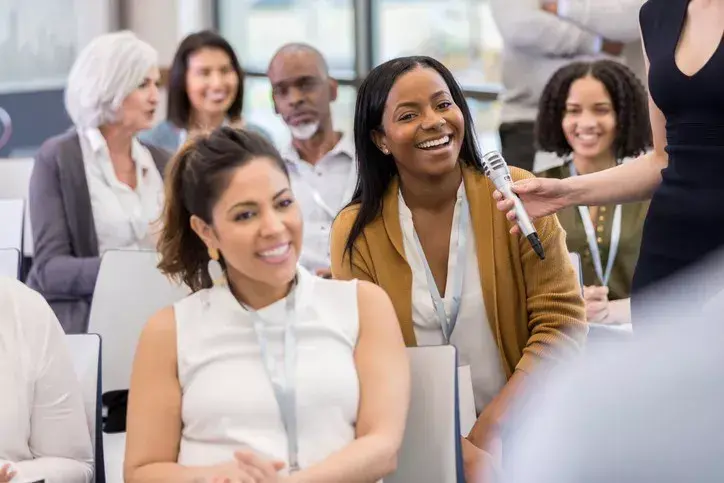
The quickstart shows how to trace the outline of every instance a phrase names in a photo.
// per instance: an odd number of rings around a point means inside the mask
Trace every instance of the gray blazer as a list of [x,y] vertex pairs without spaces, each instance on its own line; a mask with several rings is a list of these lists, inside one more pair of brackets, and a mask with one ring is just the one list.
[[[30,183],[28,204],[32,223],[34,246],[34,259],[27,281],[28,286],[41,293],[52,307],[66,333],[84,333],[87,329],[90,305],[100,265],[98,245],[80,141],[75,129],[49,139],[40,148],[36,156]],[[151,146],[147,146],[162,176],[170,156],[166,151]]]

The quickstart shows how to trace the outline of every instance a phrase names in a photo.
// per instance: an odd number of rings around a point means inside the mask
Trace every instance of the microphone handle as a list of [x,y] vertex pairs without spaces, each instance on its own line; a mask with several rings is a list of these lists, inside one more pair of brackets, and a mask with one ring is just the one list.
[[536,230],[531,221],[520,199],[512,190],[510,184],[506,183],[504,187],[499,188],[504,197],[514,202],[514,208],[516,213],[517,223],[523,235],[527,237],[536,232]]

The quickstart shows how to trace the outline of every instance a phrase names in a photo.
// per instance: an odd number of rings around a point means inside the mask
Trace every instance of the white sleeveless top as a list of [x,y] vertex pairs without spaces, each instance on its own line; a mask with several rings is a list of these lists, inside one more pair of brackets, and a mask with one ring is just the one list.
[[[249,449],[265,457],[285,461],[289,465],[287,438],[278,404],[266,372],[249,312],[241,306],[227,287],[214,287],[193,294],[174,305],[177,330],[178,375],[182,391],[182,432],[178,463],[185,465],[211,465],[233,460],[233,451]],[[314,276],[300,267],[295,297],[297,357],[297,411],[299,462],[301,469],[316,464],[354,441],[359,399],[359,384],[354,358],[359,323],[356,281],[327,280]],[[286,298],[262,309],[257,312],[272,329],[267,331],[268,349],[280,364],[283,360],[283,336],[286,313]]]

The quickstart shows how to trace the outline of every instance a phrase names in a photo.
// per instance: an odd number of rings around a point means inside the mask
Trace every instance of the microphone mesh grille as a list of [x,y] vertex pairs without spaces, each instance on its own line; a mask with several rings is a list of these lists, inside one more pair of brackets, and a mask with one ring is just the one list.
[[491,176],[492,172],[503,169],[504,170],[508,169],[506,163],[501,154],[496,151],[493,151],[486,154],[482,157],[482,162],[484,171],[486,176]]

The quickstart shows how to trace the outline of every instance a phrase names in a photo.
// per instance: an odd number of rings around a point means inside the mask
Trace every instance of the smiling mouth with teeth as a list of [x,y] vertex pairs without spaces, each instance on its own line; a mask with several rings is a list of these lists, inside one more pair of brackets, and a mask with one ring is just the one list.
[[433,149],[441,147],[446,146],[451,142],[452,135],[446,135],[442,137],[437,139],[436,139],[417,144],[416,147],[420,149]]

